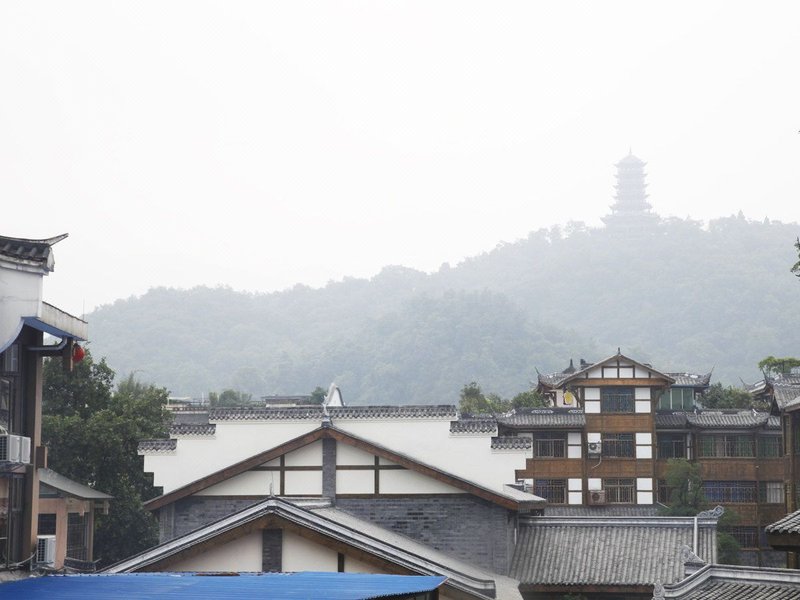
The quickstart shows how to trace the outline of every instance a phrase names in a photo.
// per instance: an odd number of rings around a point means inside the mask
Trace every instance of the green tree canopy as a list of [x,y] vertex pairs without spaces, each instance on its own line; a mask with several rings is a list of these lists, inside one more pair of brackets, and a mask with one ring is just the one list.
[[494,393],[484,394],[479,384],[473,381],[463,387],[460,393],[459,409],[462,413],[471,414],[500,414],[509,412],[513,409],[542,407],[547,406],[547,402],[537,390],[530,390],[518,393],[511,400],[505,399]]
[[750,408],[753,406],[753,398],[748,392],[743,389],[730,386],[725,387],[718,382],[709,386],[709,388],[702,398],[702,403],[705,408],[723,409]]
[[247,393],[232,389],[224,389],[221,393],[209,392],[208,396],[209,400],[209,405],[212,407],[231,407],[246,406],[252,404],[252,395]]
[[785,375],[791,373],[792,369],[800,366],[800,359],[793,357],[784,357],[780,358],[772,356],[768,356],[760,361],[758,364],[758,368],[766,375]]
[[69,478],[112,495],[111,507],[108,515],[98,515],[95,537],[95,557],[104,565],[110,564],[157,543],[157,525],[153,517],[143,506],[143,501],[157,495],[150,476],[144,473],[142,460],[137,453],[138,442],[143,439],[165,437],[170,416],[163,409],[168,397],[167,389],[137,382],[132,374],[113,389],[114,374],[103,360],[95,364],[89,352],[71,373],[64,373],[59,360],[45,360],[44,369],[42,438],[48,449],[49,467]]
[[[661,514],[672,516],[694,516],[708,507],[707,501],[703,492],[701,466],[682,458],[668,459],[668,465],[665,475],[666,484],[670,491],[668,505],[662,505],[660,509]],[[739,564],[740,560],[739,552],[740,546],[736,540],[726,529],[733,527],[739,520],[738,515],[727,508],[718,522],[717,539],[717,562],[724,564]]]

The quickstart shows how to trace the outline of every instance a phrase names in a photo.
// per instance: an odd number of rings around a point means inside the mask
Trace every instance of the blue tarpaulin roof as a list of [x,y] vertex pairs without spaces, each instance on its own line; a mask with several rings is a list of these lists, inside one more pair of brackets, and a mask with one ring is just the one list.
[[87,600],[117,598],[128,600],[164,600],[193,598],[207,599],[332,600],[367,600],[385,597],[419,594],[435,590],[446,580],[443,576],[408,576],[396,575],[304,572],[300,573],[265,573],[212,575],[199,575],[191,573],[152,573],[73,575],[49,575],[0,584],[0,598],[34,600]]

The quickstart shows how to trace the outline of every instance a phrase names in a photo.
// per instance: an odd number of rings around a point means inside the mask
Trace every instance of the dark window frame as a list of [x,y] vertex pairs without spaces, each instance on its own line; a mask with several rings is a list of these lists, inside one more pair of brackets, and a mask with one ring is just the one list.
[[635,388],[626,386],[610,386],[606,387],[602,387],[600,395],[601,413],[631,414],[635,412]]

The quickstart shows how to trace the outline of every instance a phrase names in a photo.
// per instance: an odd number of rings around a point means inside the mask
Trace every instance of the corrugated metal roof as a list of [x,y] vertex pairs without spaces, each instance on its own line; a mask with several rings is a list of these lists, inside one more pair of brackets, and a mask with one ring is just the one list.
[[114,497],[72,480],[50,469],[40,468],[38,472],[40,482],[65,493],[71,496],[83,499],[91,499],[104,500],[111,499]]
[[114,598],[166,600],[174,599],[265,598],[276,600],[314,599],[319,600],[359,600],[426,593],[435,590],[447,579],[440,576],[416,576],[305,572],[301,573],[279,573],[214,575],[198,575],[190,573],[164,573],[77,575],[53,575],[26,579],[0,585],[0,595],[4,598],[24,598],[28,600],[48,600],[55,598],[66,600],[85,600]]
[[[525,584],[540,585],[650,585],[657,581],[670,582],[681,580],[683,573],[682,546],[693,544],[693,519],[658,517],[640,518],[624,517],[596,519],[575,517],[567,518],[538,517],[529,519],[520,529],[520,535],[509,575]],[[712,560],[717,528],[708,525],[699,527],[699,556],[707,561]]]

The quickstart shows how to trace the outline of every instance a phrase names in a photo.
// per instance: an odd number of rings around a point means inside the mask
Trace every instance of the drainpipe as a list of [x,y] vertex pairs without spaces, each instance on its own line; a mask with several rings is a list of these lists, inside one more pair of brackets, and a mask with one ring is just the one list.
[[698,518],[695,514],[694,518],[693,535],[693,551],[696,556],[700,556],[698,554]]

